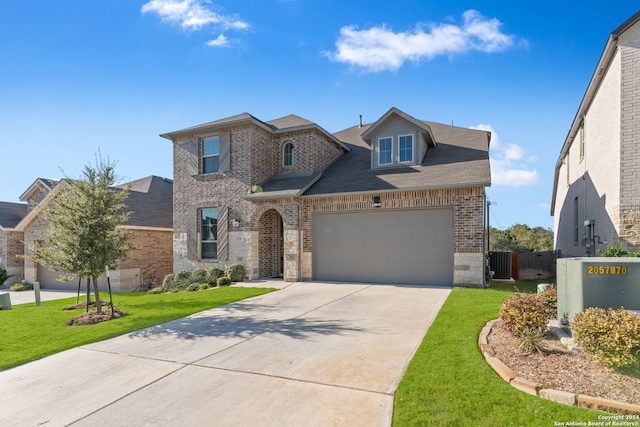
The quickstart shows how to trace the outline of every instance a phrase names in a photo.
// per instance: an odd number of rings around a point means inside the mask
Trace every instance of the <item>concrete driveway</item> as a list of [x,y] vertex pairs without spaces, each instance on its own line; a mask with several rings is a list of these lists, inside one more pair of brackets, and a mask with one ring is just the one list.
[[394,392],[420,342],[451,289],[403,286],[307,282],[294,284],[275,292],[111,339],[77,348],[8,370],[0,372],[0,426],[70,425],[156,426],[390,426]]

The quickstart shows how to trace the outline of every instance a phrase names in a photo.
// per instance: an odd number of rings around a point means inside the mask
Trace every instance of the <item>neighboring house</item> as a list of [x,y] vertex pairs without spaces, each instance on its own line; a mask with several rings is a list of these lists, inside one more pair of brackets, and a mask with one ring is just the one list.
[[597,255],[597,251],[619,243],[624,247],[635,250],[640,242],[640,133],[640,12],[638,12],[611,33],[575,117],[556,163],[551,211],[554,217],[555,247],[565,256],[576,256]]
[[373,124],[357,126],[332,134],[312,122],[294,115],[264,122],[246,113],[161,135],[174,143],[174,271],[198,267],[225,266],[235,262],[244,263],[250,279],[280,277],[287,281],[316,280],[451,286],[455,284],[478,286],[484,283],[484,237],[483,220],[486,186],[490,185],[489,147],[491,133],[418,120],[393,107]]
[[[130,185],[129,197],[124,201],[131,216],[123,227],[129,230],[131,234],[130,242],[136,247],[124,259],[120,260],[118,269],[109,273],[113,290],[123,292],[138,290],[151,283],[159,286],[164,276],[172,272],[172,181],[155,176],[150,176],[115,188],[124,188]],[[42,241],[41,231],[47,228],[47,222],[42,212],[68,184],[64,180],[57,182],[43,179],[39,179],[19,198],[29,204],[0,203],[0,221],[6,222],[7,226],[1,222],[0,241],[2,248],[0,265],[5,265],[5,259],[10,274],[16,274],[10,280],[16,282],[24,279],[31,282],[39,282],[43,288],[68,289],[77,289],[77,281],[69,282],[61,282],[57,279],[63,274],[40,265],[30,258],[23,258],[32,254],[30,249],[36,241]],[[106,278],[99,282],[102,289],[106,288]]]

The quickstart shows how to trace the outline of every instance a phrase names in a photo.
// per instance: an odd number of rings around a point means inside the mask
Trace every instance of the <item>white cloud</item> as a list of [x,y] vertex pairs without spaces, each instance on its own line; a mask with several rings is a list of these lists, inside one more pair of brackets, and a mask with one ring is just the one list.
[[347,63],[370,72],[397,71],[407,60],[414,61],[425,59],[431,59],[437,56],[459,54],[474,50],[489,53],[502,51],[513,46],[515,37],[500,32],[501,22],[495,18],[489,19],[474,10],[468,10],[462,14],[462,24],[458,25],[445,23],[429,25],[428,32],[419,27],[412,31],[395,33],[384,25],[361,30],[354,26],[341,27],[339,38],[336,42],[336,51],[327,54],[332,60]]
[[222,34],[221,34],[215,39],[211,40],[206,43],[207,46],[216,47],[229,47],[229,43],[227,38]]
[[[234,16],[221,14],[214,11],[210,2],[206,0],[150,0],[142,6],[141,10],[142,14],[151,13],[158,15],[162,21],[177,25],[185,29],[192,30],[200,30],[206,27],[212,27],[216,29],[229,30],[249,30],[250,24]],[[211,46],[221,46],[222,41],[227,42],[226,37],[220,38],[220,35],[215,41],[217,44],[206,43]]]
[[490,158],[492,185],[501,185],[513,187],[518,187],[534,185],[540,182],[540,176],[536,169],[531,168],[530,164],[536,161],[535,156],[528,156],[523,148],[515,144],[503,144],[492,126],[481,124],[470,128],[489,131],[492,133],[490,148]]

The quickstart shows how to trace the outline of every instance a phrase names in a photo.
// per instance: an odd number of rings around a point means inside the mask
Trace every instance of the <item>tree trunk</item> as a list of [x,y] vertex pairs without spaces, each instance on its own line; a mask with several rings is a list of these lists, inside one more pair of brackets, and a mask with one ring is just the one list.
[[101,303],[99,294],[98,281],[95,277],[91,280],[93,281],[94,297],[96,305],[96,309],[97,313],[101,313],[102,311],[101,307]]

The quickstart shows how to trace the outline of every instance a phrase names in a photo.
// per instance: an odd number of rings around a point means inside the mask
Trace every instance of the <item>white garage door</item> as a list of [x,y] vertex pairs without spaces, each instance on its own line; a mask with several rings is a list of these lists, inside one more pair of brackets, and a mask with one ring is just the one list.
[[313,218],[313,271],[315,280],[369,282],[378,283],[453,286],[453,212],[451,208],[439,209],[357,212],[349,213],[315,214]]

